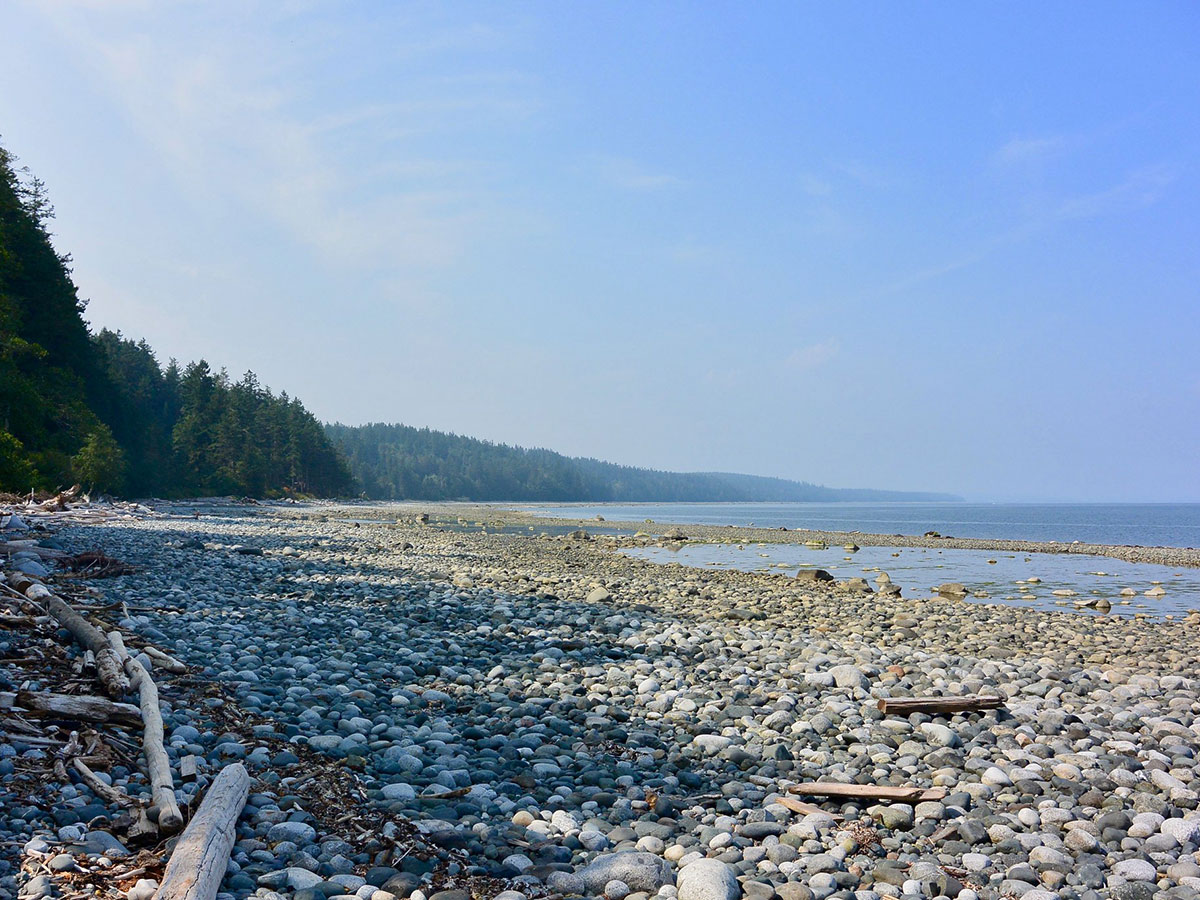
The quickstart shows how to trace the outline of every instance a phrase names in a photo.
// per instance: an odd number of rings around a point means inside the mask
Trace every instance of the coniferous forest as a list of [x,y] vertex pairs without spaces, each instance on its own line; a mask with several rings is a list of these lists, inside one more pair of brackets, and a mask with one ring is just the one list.
[[146,342],[135,342],[109,330],[90,333],[70,270],[70,258],[54,249],[47,227],[53,215],[44,184],[16,165],[14,157],[0,146],[0,491],[52,490],[77,482],[87,489],[136,496],[178,496],[224,494],[274,496],[291,493],[327,496],[352,493],[354,484],[345,463],[316,420],[297,399],[271,393],[250,373],[235,381],[203,360],[181,368],[172,360],[163,368]]

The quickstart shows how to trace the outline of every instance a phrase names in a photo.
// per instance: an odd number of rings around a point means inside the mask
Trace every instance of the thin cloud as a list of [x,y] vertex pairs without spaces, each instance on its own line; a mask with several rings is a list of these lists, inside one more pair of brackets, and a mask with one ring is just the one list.
[[836,357],[840,351],[840,342],[835,338],[829,338],[821,342],[798,348],[786,357],[784,361],[784,366],[793,371],[807,371],[819,368]]
[[625,157],[603,156],[596,159],[596,169],[602,179],[611,185],[622,189],[634,191],[656,191],[683,187],[687,182],[675,175],[650,169],[635,160]]
[[1123,181],[1102,191],[1075,196],[1061,202],[1055,210],[1055,218],[1062,220],[1093,218],[1111,213],[1150,206],[1162,198],[1166,191],[1177,178],[1175,171],[1167,165],[1160,164],[1133,171]]
[[1018,165],[1041,162],[1061,155],[1066,152],[1068,145],[1067,139],[1063,135],[1031,138],[1014,138],[998,149],[992,157],[995,163],[1005,166]]
[[[463,120],[491,119],[501,126],[524,122],[538,107],[530,82],[514,72],[490,70],[488,58],[477,60],[477,70],[447,79],[424,73],[396,88],[390,101],[349,105],[334,114],[311,109],[300,80],[287,74],[304,72],[306,50],[281,42],[257,42],[253,48],[210,40],[203,26],[192,31],[167,29],[129,39],[124,17],[98,13],[81,18],[56,8],[47,16],[136,130],[157,151],[183,189],[200,205],[211,202],[212,184],[219,183],[226,203],[268,218],[329,263],[387,269],[440,267],[459,259],[483,224],[507,216],[496,191],[497,171],[479,160],[440,160],[434,166],[425,153],[406,152],[411,139],[461,128]],[[494,33],[469,26],[462,35],[442,34],[446,48],[497,44]],[[381,144],[395,147],[390,173],[371,153]]]

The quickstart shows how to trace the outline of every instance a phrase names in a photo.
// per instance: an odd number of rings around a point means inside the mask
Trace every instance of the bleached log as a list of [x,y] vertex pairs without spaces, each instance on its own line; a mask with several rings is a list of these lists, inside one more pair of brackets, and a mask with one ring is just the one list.
[[153,661],[155,668],[161,668],[171,673],[180,674],[188,672],[187,666],[178,660],[157,648],[150,645],[146,645],[140,649]]
[[230,853],[236,838],[236,823],[248,796],[250,779],[243,764],[235,763],[224,768],[214,780],[195,815],[178,840],[166,867],[161,884],[153,900],[214,900],[226,872]]
[[947,796],[946,790],[939,788],[926,789],[912,786],[895,787],[891,786],[814,782],[789,786],[789,792],[802,795],[855,799],[866,799],[914,804],[929,801],[940,801]]
[[118,699],[128,692],[130,686],[118,656],[109,645],[101,631],[93,626],[81,615],[42,584],[20,573],[11,573],[8,582],[28,599],[42,604],[47,611],[70,632],[73,638],[84,648],[93,652],[99,679],[110,697]]
[[0,692],[0,709],[18,708],[35,715],[58,716],[62,718],[94,722],[114,722],[133,725],[142,725],[142,719],[138,707],[124,703],[117,703],[102,697],[85,695],[74,695],[45,692],[17,691],[19,692]]
[[159,808],[158,826],[164,833],[173,833],[182,827],[183,819],[174,794],[174,786],[169,760],[164,748],[164,729],[159,702],[157,687],[142,664],[129,655],[119,632],[113,631],[108,634],[109,643],[123,663],[124,669],[134,687],[138,690],[143,728],[143,749],[155,804]]

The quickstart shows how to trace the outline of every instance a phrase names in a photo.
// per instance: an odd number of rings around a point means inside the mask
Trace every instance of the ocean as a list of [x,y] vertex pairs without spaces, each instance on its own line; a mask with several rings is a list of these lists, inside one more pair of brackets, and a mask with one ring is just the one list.
[[520,505],[538,515],[591,519],[599,514],[610,520],[642,521],[649,518],[659,523],[779,527],[912,535],[935,531],[945,536],[1150,546],[1200,547],[1200,503],[1174,504],[1131,504],[957,503],[881,503],[847,502],[839,503],[677,503]]

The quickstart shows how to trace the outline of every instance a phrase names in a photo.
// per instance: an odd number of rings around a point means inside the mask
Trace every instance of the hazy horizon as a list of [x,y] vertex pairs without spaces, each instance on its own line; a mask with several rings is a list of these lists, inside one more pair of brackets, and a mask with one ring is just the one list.
[[51,225],[94,323],[149,341],[161,358],[204,359],[299,397],[322,421],[401,423],[660,470],[742,472],[847,488],[950,492],[977,502],[1200,502],[1200,277],[1197,169],[1200,9],[1189,5],[1054,7],[749,6],[492,4],[160,4],[79,2],[14,4],[0,40],[0,142],[47,184],[58,215]]

